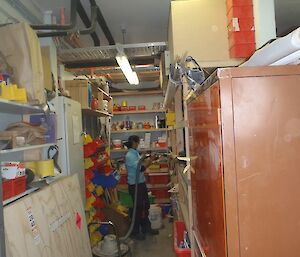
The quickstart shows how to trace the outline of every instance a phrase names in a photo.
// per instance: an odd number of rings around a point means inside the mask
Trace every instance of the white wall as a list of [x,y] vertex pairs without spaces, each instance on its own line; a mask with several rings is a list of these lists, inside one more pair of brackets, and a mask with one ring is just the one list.
[[271,39],[277,38],[276,37],[276,32],[275,11],[274,0],[253,0],[254,9],[255,25],[256,47],[257,48],[259,48]]

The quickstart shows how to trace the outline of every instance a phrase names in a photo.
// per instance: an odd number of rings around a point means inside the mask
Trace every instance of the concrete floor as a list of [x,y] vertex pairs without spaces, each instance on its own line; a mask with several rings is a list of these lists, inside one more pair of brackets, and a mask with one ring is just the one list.
[[173,223],[170,223],[168,219],[164,219],[163,222],[164,227],[160,230],[160,234],[157,236],[147,236],[146,240],[144,241],[132,241],[130,245],[131,245],[132,253],[132,257],[176,257],[173,246],[173,228],[172,230]]

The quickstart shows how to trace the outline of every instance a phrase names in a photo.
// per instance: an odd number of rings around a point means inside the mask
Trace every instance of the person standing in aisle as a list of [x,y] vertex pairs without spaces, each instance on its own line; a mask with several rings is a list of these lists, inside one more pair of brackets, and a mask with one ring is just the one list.
[[[144,240],[146,234],[157,235],[159,232],[156,230],[151,229],[151,224],[149,218],[148,219],[149,214],[150,202],[149,202],[147,186],[146,187],[144,172],[146,169],[156,158],[155,156],[151,156],[150,158],[144,161],[141,167],[139,179],[138,184],[137,207],[134,226],[132,233],[132,237],[138,240]],[[128,151],[125,158],[125,162],[128,175],[128,189],[134,203],[135,199],[136,175],[138,163],[140,161],[141,157],[137,150],[140,142],[140,138],[135,135],[129,137],[126,146],[128,147]]]

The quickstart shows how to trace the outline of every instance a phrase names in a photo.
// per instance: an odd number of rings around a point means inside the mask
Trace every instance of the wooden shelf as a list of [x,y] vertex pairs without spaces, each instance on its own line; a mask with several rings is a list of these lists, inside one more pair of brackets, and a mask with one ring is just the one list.
[[161,128],[159,129],[142,129],[132,130],[134,129],[130,130],[121,130],[111,131],[112,134],[125,133],[137,133],[152,132],[158,132],[163,131],[161,132],[168,131],[168,129],[166,128]]
[[11,149],[3,150],[0,151],[0,154],[8,154],[12,153],[25,151],[37,149],[42,148],[50,147],[51,146],[55,144],[51,143],[49,144],[36,145],[20,147]]
[[99,117],[112,117],[113,115],[105,111],[95,110],[90,109],[86,108],[87,109],[82,109],[82,113],[87,115]]
[[[147,148],[143,149],[138,149],[139,152],[156,151],[168,151],[168,148]],[[124,153],[128,151],[128,149],[111,149],[111,153]]]
[[119,92],[111,93],[111,96],[115,97],[116,96],[139,96],[144,95],[142,96],[147,95],[162,95],[163,93],[163,91],[161,90],[152,90],[150,91],[133,91]]
[[39,189],[40,188],[33,188],[29,189],[22,193],[13,197],[3,201],[3,206],[8,205],[8,204],[17,200],[35,191]]
[[98,87],[98,91],[100,91],[103,95],[103,100],[107,100],[108,101],[112,100],[112,96],[111,96],[102,89]]
[[28,104],[23,104],[11,101],[6,100],[4,99],[0,99],[0,107],[1,113],[17,114],[18,115],[26,114],[43,113],[42,109],[36,106],[32,106]]
[[167,111],[164,109],[160,109],[158,110],[144,110],[128,111],[119,111],[112,113],[115,115],[120,115],[135,114],[142,114],[157,113],[164,113]]

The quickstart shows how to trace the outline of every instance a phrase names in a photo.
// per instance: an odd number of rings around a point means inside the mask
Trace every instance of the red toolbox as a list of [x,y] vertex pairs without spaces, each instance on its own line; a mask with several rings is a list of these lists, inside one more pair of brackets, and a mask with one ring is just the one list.
[[26,176],[22,176],[14,179],[4,180],[2,181],[3,191],[3,200],[5,200],[17,195],[18,195],[26,191]]
[[255,51],[255,45],[254,43],[250,43],[248,44],[237,44],[231,47],[230,50],[230,57],[233,58],[246,58],[251,56]]
[[168,191],[170,189],[167,187],[163,187],[165,188],[151,188],[149,189],[151,192],[153,196],[155,196],[156,199],[165,199],[170,197],[170,195]]
[[255,32],[253,31],[249,31],[241,32],[243,31],[238,31],[236,32],[229,32],[229,46],[230,48],[237,44],[246,44],[250,43],[255,44]]
[[148,183],[153,184],[168,184],[170,179],[169,174],[163,173],[149,173],[148,176]]
[[174,249],[178,257],[191,257],[191,249],[189,248],[181,248],[179,247],[180,243],[184,240],[184,232],[186,229],[184,222],[180,221],[175,221],[174,224]]
[[20,176],[22,177],[18,177],[14,179],[13,178],[12,185],[12,190],[13,196],[19,195],[20,194],[26,191],[26,176]]
[[11,179],[3,179],[2,183],[3,191],[3,200],[9,199],[9,198],[13,197],[13,185],[12,187],[13,180]]

